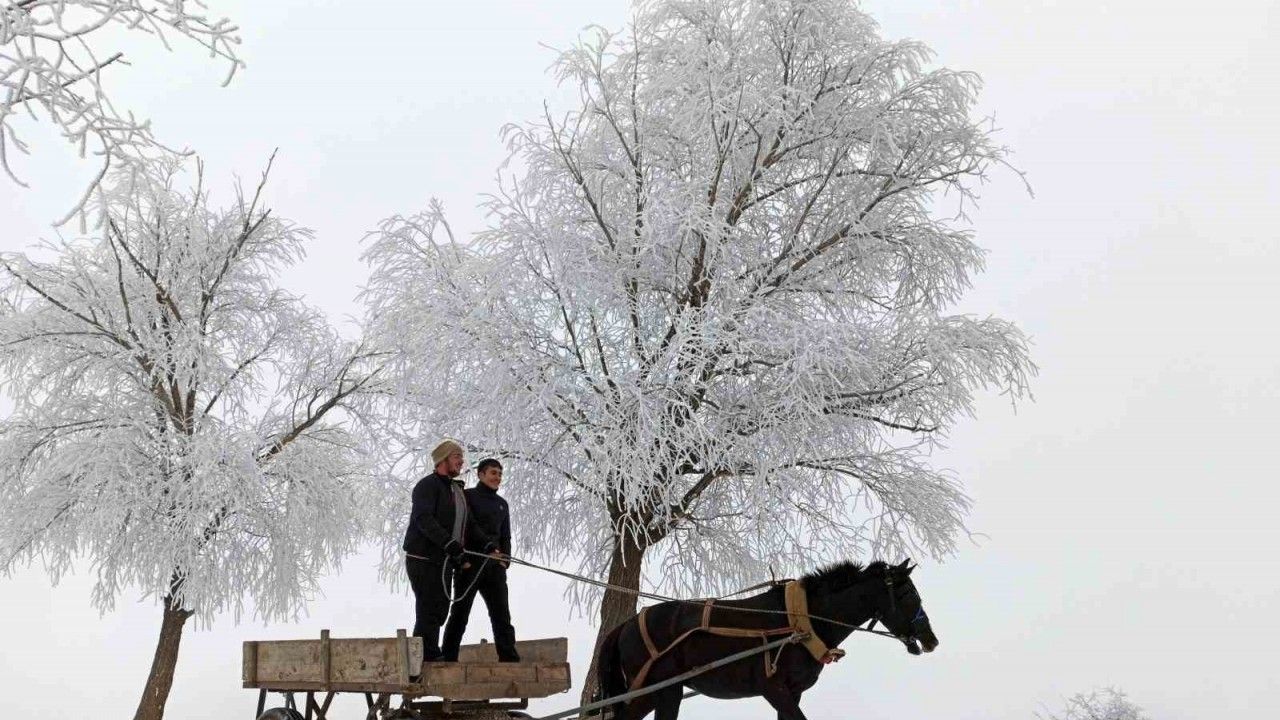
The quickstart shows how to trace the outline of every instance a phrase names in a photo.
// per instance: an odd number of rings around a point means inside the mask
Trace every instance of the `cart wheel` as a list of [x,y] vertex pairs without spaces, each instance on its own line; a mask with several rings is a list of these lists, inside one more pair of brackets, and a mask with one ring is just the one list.
[[279,707],[265,710],[256,720],[303,720],[303,716],[295,710],[283,707]]

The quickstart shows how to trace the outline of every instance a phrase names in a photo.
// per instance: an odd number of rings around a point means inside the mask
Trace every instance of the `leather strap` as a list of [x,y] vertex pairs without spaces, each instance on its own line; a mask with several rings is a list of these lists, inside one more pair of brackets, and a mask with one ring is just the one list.
[[[661,657],[695,633],[702,632],[718,636],[744,638],[759,638],[763,643],[775,636],[797,633],[803,633],[807,637],[802,643],[817,662],[828,663],[838,659],[845,653],[837,648],[828,648],[813,629],[809,613],[805,588],[799,580],[785,583],[785,605],[789,626],[770,629],[752,629],[712,626],[710,622],[714,599],[704,601],[699,625],[681,633],[663,648],[659,650],[650,633],[647,622],[648,607],[642,608],[637,619],[640,634],[650,655],[630,683],[630,690],[636,690],[642,686],[652,665]],[[776,669],[776,662],[772,664],[765,657],[766,676],[771,676]]]
[[658,650],[649,632],[647,624],[647,615],[649,608],[647,606],[639,612],[638,623],[640,632],[650,656],[650,662],[661,654]]
[[[767,643],[771,637],[795,633],[796,628],[791,626],[771,629],[752,629],[710,626],[710,616],[714,600],[706,600],[703,607],[700,624],[681,633],[663,648],[659,650],[650,633],[647,622],[647,614],[649,607],[642,608],[637,619],[638,627],[649,656],[629,684],[630,690],[636,690],[642,686],[653,664],[661,657],[695,633],[703,632],[717,636],[741,638],[758,638],[763,643]],[[776,668],[770,665],[766,656],[765,661],[766,676],[771,676]]]
[[788,620],[793,628],[808,635],[802,643],[817,662],[830,662],[834,652],[825,645],[814,630],[810,619],[807,601],[807,595],[801,581],[792,581],[785,586],[785,601]]

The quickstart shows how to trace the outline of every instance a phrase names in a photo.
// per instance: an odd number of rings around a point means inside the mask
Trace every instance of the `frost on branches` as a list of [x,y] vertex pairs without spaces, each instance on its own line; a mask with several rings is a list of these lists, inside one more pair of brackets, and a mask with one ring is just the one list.
[[0,569],[39,559],[56,578],[80,555],[92,558],[97,575],[94,603],[105,611],[125,586],[135,585],[198,614],[240,609],[245,596],[267,618],[290,617],[315,576],[324,571],[353,543],[366,437],[350,411],[354,399],[371,390],[370,354],[340,338],[320,312],[276,286],[276,275],[300,259],[310,232],[269,214],[256,193],[224,211],[208,207],[206,190],[178,191],[172,174],[106,187],[102,237],[45,244],[38,253],[44,260],[17,254],[0,255],[0,363],[15,410],[0,426]]
[[83,156],[90,153],[101,157],[100,171],[62,222],[79,213],[112,166],[140,169],[149,159],[170,152],[156,142],[147,123],[115,108],[102,83],[102,73],[113,65],[125,63],[124,53],[100,46],[113,27],[151,36],[168,47],[170,37],[181,36],[202,46],[208,54],[228,63],[227,83],[242,64],[235,53],[238,29],[227,20],[208,17],[204,4],[195,0],[0,0],[0,165],[14,182],[23,185],[10,166],[12,152],[28,152],[13,123],[20,114],[52,121]]
[[1086,694],[1078,694],[1069,699],[1063,712],[1059,714],[1040,715],[1041,720],[1150,720],[1148,715],[1139,707],[1130,701],[1124,692],[1111,688]]
[[[514,168],[487,204],[493,224],[465,246],[450,235],[438,207],[383,222],[367,253],[374,271],[366,297],[377,342],[394,351],[407,415],[428,434],[457,436],[475,451],[518,460],[510,475],[520,550],[556,559],[575,558],[585,573],[627,586],[648,585],[680,595],[713,594],[838,557],[900,557],[911,548],[945,556],[963,533],[969,501],[958,481],[930,465],[928,453],[983,388],[1022,397],[1032,370],[1022,332],[1004,320],[947,314],[982,266],[983,253],[960,222],[982,179],[1006,155],[971,112],[979,82],[972,74],[926,67],[930,52],[919,43],[882,41],[873,22],[844,0],[642,2],[632,28],[617,37],[600,31],[559,57],[558,77],[580,90],[580,108],[507,130]],[[603,631],[635,611],[634,597],[604,595]],[[961,218],[938,212],[940,202],[960,209]]]
[[165,630],[191,616],[243,610],[246,600],[263,619],[294,617],[319,576],[353,548],[370,477],[368,441],[357,403],[374,389],[377,371],[368,352],[340,338],[320,312],[276,286],[276,275],[300,259],[310,233],[260,207],[261,186],[226,210],[211,209],[204,189],[179,192],[173,172],[125,178],[104,188],[100,237],[44,244],[36,253],[0,255],[0,371],[15,409],[0,424],[0,572],[31,562],[42,563],[55,580],[81,558],[91,562],[95,606],[105,611],[127,587],[164,600]]

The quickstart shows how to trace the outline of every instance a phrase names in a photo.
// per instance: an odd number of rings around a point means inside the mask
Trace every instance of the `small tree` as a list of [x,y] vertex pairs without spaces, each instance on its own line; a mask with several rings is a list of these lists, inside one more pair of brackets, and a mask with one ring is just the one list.
[[111,52],[98,45],[111,26],[153,36],[168,47],[168,34],[182,35],[228,63],[227,83],[242,64],[236,55],[237,29],[227,19],[211,20],[205,13],[204,3],[193,0],[3,0],[0,14],[0,165],[14,182],[25,186],[11,168],[9,157],[11,151],[28,152],[12,122],[22,111],[36,118],[39,109],[83,155],[91,151],[101,158],[101,167],[76,204],[59,223],[65,222],[83,209],[89,198],[113,165],[137,170],[158,155],[171,152],[157,143],[147,123],[117,109],[102,83],[102,70],[125,60],[122,52]]
[[1081,693],[1069,698],[1062,714],[1052,713],[1045,715],[1036,714],[1043,720],[1149,720],[1149,716],[1139,707],[1130,701],[1123,692],[1113,688],[1107,688],[1100,691],[1094,691],[1088,694]]
[[100,238],[45,244],[43,260],[19,254],[0,255],[0,363],[15,410],[0,423],[0,572],[31,561],[41,561],[55,581],[79,558],[90,558],[96,578],[92,603],[105,613],[128,586],[162,601],[162,624],[154,661],[135,718],[160,719],[172,682],[183,626],[188,618],[230,610],[239,616],[247,599],[264,619],[296,616],[320,574],[333,568],[357,541],[362,504],[372,480],[364,423],[355,403],[373,389],[377,371],[368,352],[340,338],[319,311],[275,286],[277,273],[300,259],[310,232],[273,216],[259,205],[262,187],[227,210],[210,209],[206,191],[178,192],[172,170],[126,178],[105,189]]
[[[1022,334],[1007,321],[946,314],[982,266],[982,253],[968,232],[936,209],[947,194],[964,210],[988,170],[1006,155],[971,113],[979,80],[969,73],[924,69],[930,53],[920,43],[881,41],[872,21],[844,0],[691,0],[642,3],[625,38],[599,32],[559,57],[558,76],[580,90],[580,109],[507,131],[518,169],[487,204],[495,223],[464,249],[449,232],[439,208],[384,222],[367,253],[375,269],[367,294],[373,334],[396,352],[403,397],[422,426],[524,462],[513,485],[521,534],[544,557],[576,557],[583,572],[637,590],[647,569],[650,583],[671,592],[701,595],[756,581],[771,566],[787,572],[838,556],[897,556],[913,548],[944,557],[962,532],[969,502],[957,480],[930,466],[928,452],[985,386],[1020,397],[1032,370]],[[635,613],[635,595],[609,590],[600,605],[600,635]]]

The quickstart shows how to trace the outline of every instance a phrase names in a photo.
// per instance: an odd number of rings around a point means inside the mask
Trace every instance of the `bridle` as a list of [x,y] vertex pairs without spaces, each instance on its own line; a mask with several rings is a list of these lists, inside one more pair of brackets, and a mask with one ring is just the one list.
[[[916,654],[920,651],[912,634],[902,635],[893,631],[885,621],[881,612],[876,609],[866,627],[866,631],[875,632],[875,627],[878,622],[884,625],[886,629],[890,630],[890,635],[904,644],[910,653]],[[886,571],[884,578],[888,599],[888,609],[891,616],[896,616],[898,599],[895,589],[894,574]],[[915,614],[909,622],[913,631],[919,622],[929,622],[921,602]]]

